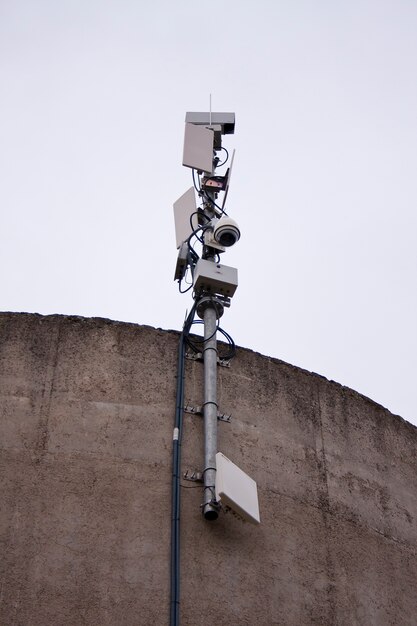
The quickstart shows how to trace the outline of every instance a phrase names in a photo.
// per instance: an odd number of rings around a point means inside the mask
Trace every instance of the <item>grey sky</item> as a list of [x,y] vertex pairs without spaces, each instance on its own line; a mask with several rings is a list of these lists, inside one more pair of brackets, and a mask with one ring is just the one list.
[[413,2],[293,2],[287,1],[227,2],[211,6],[189,2],[67,1],[1,1],[0,6],[0,268],[0,309],[99,316],[180,330],[191,295],[180,296],[172,279],[176,258],[172,204],[191,184],[190,171],[181,166],[185,111],[206,110],[212,92],[214,110],[236,111],[236,133],[223,144],[237,151],[227,210],[241,224],[242,240],[223,256],[223,262],[239,268],[239,289],[221,323],[237,343],[306,368],[351,387],[417,424],[416,382],[417,354],[416,232],[417,110],[417,4]]

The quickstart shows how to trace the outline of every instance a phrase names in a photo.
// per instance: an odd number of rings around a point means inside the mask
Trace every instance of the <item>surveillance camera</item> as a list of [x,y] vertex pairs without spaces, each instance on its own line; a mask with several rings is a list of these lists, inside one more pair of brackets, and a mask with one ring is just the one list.
[[220,245],[225,247],[229,247],[233,245],[239,240],[240,236],[240,230],[237,223],[232,219],[228,217],[221,217],[217,222],[214,228],[214,238]]
[[235,126],[235,113],[227,112],[226,113],[222,112],[187,112],[185,121],[196,125],[213,126],[219,126],[221,130],[221,135],[230,134],[234,134]]

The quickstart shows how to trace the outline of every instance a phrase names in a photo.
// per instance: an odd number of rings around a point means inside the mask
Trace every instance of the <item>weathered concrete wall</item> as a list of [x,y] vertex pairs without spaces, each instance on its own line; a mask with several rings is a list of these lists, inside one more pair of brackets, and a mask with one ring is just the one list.
[[[178,333],[103,320],[21,314],[0,314],[1,471],[2,481],[1,531],[2,545],[0,624],[26,626],[73,625],[122,626],[168,624],[171,491],[171,451],[174,414]],[[200,511],[202,492],[199,486],[185,482],[182,497],[181,617],[183,626],[228,625],[415,625],[417,621],[417,493],[416,428],[361,395],[316,375],[241,348],[230,368],[219,368],[220,410],[232,414],[231,424],[219,423],[219,449],[258,482],[262,525],[253,527],[225,514],[213,523],[203,521]],[[183,469],[202,469],[202,418],[184,415]],[[187,360],[186,397],[193,405],[202,403],[202,364]]]

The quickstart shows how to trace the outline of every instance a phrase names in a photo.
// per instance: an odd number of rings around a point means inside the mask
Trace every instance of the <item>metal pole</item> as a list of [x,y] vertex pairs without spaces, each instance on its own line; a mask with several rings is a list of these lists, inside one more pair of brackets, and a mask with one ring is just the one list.
[[205,460],[204,471],[204,489],[203,512],[205,519],[210,520],[216,520],[218,517],[218,508],[215,503],[216,454],[217,452],[217,413],[218,409],[217,400],[217,312],[214,304],[209,303],[204,312],[204,424],[204,456]]

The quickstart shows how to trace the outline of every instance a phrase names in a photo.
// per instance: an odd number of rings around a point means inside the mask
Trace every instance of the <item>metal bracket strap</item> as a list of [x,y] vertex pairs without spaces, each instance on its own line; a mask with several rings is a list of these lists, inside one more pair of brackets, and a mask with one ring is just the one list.
[[[201,352],[187,352],[186,355],[186,359],[191,360],[202,362],[203,362],[203,353]],[[230,367],[230,365],[231,359],[222,359],[221,357],[217,357],[217,364],[222,367]]]
[[195,470],[191,471],[192,470],[188,470],[183,474],[183,478],[186,480],[195,482],[199,482],[203,483],[203,473]]
[[[187,404],[184,408],[184,412],[196,415],[198,415],[202,416],[203,414],[203,407],[201,406],[195,406],[189,405]],[[229,414],[225,414],[218,411],[217,412],[217,419],[224,422],[229,423],[231,422],[231,415]]]

